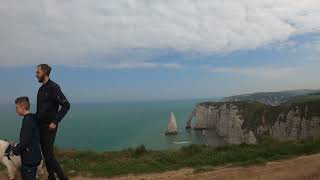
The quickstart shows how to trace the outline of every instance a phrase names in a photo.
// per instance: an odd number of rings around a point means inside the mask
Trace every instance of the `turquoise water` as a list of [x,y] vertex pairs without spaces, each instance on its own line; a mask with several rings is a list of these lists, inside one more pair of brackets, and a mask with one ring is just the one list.
[[[105,150],[118,150],[130,147],[136,147],[143,144],[149,149],[171,149],[178,148],[184,145],[193,144],[205,144],[218,145],[224,142],[213,132],[185,130],[185,123],[190,113],[193,109],[198,101],[194,100],[187,100],[184,101],[148,102],[112,103],[94,103],[72,104],[72,108],[60,125],[56,145],[63,148],[69,148],[104,151]],[[4,139],[14,140],[18,140],[18,136],[20,128],[20,118],[16,116],[14,105],[0,105],[1,122],[0,133],[0,137]],[[179,129],[179,134],[176,136],[165,136],[164,132],[168,124],[170,112],[174,112],[176,116]]]

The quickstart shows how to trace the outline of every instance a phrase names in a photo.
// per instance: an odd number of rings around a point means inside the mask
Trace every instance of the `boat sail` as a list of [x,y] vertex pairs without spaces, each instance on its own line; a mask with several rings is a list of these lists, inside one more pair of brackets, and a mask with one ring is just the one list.
[[173,112],[171,112],[171,116],[169,122],[167,130],[165,134],[168,135],[174,135],[178,134],[178,130],[177,125],[176,118]]

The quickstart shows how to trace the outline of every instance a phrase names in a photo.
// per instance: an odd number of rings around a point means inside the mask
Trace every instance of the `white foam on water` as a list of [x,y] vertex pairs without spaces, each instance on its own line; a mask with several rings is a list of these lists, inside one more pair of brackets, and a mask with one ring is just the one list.
[[192,142],[188,141],[183,141],[179,142],[172,142],[175,144],[190,144]]

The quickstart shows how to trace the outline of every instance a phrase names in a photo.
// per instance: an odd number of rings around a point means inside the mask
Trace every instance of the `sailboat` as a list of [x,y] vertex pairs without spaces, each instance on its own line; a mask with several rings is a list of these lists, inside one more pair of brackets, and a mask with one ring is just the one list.
[[176,135],[178,134],[178,130],[177,125],[176,118],[173,112],[171,112],[171,114],[167,130],[166,129],[165,135]]

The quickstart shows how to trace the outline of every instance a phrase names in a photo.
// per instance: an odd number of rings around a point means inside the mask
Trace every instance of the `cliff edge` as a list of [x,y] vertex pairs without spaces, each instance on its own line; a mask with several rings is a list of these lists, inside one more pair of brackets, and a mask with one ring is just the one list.
[[265,104],[260,102],[246,101],[224,102],[207,102],[199,103],[191,114],[185,127],[190,128],[192,119],[197,119],[192,127],[196,130],[209,129],[215,129],[219,135],[223,137],[228,144],[239,144],[244,143],[251,144],[255,144],[260,137],[269,136],[281,140],[297,140],[315,137],[320,137],[320,95],[308,95],[295,98],[289,102],[276,106]]

